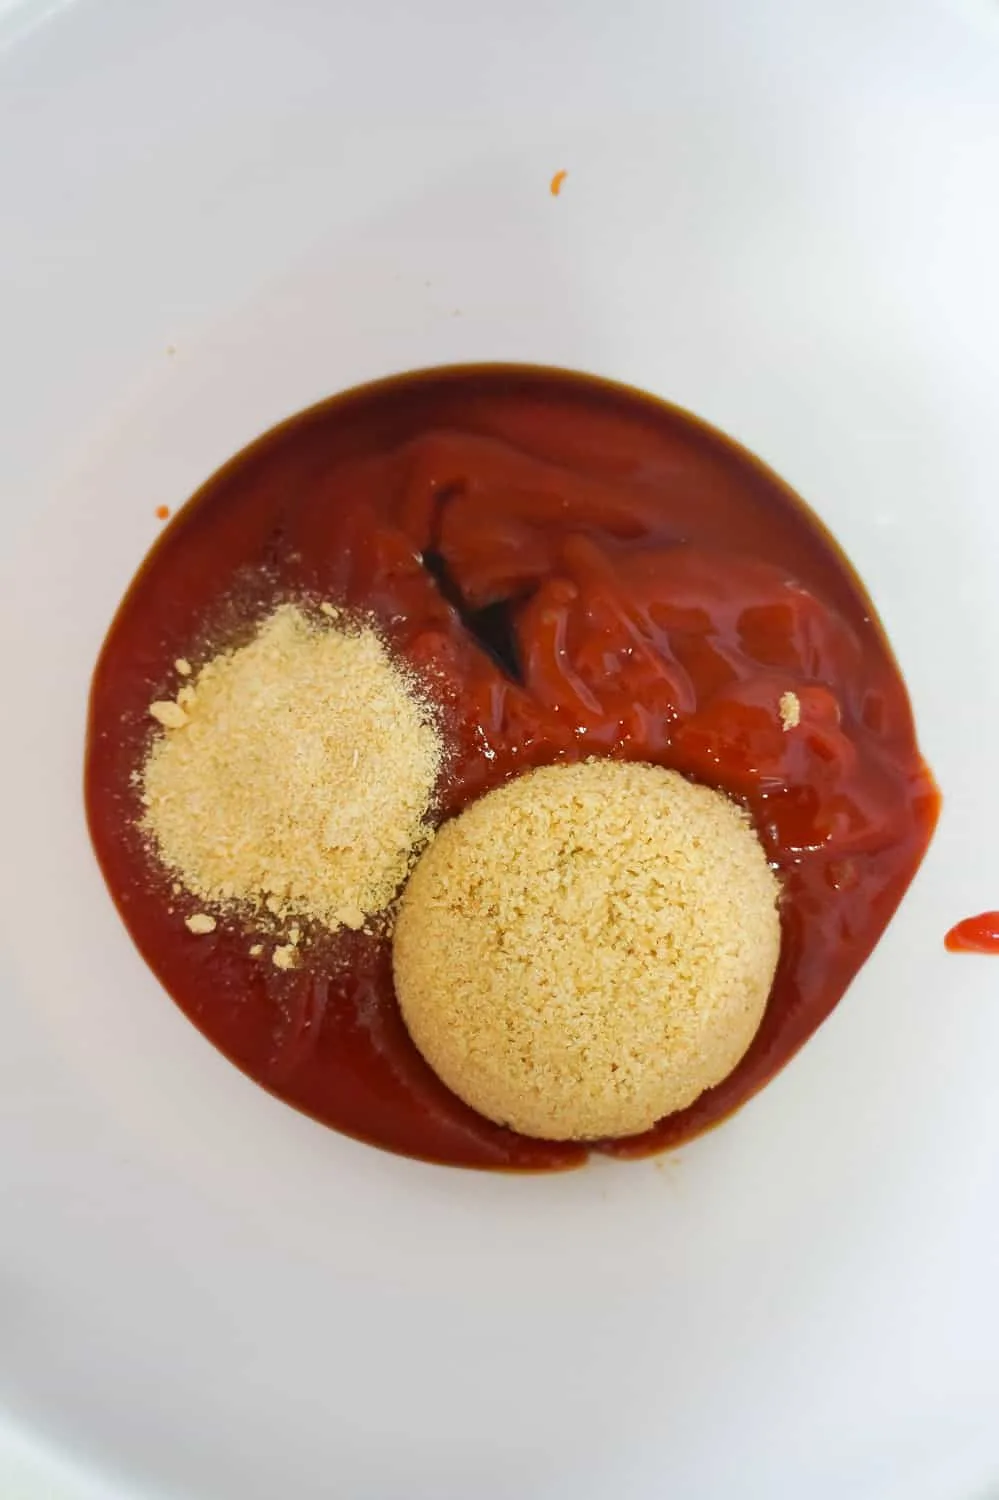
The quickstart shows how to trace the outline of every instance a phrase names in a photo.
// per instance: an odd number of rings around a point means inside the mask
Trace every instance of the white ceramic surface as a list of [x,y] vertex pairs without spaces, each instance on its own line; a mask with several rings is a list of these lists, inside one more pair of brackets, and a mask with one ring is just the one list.
[[[0,9],[0,627],[3,649],[0,1115],[0,1397],[7,1411],[4,1495],[105,1495],[193,1500],[660,1500],[842,1500],[983,1500],[999,1490],[999,962],[945,956],[942,935],[954,919],[999,902],[997,396],[999,380],[999,16],[992,0],[288,0],[52,0]],[[767,458],[831,523],[868,582],[896,644],[947,807],[927,864],[875,956],[835,1015],[794,1064],[732,1122],[672,1158],[538,1179],[466,1174],[402,1161],[338,1138],[269,1098],[217,1056],[156,987],[116,919],[87,847],[79,784],[87,675],[116,601],[157,529],[154,507],[178,504],[221,460],[282,415],[348,384],[412,365],[491,357],[562,363],[629,380],[692,407]],[[556,168],[570,171],[558,200],[547,189]]]

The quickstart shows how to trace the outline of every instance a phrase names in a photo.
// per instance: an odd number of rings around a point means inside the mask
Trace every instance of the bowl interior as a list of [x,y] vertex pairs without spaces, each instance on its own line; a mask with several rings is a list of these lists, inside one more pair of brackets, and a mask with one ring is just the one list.
[[[993,401],[999,384],[999,203],[990,192],[999,104],[996,35],[976,5],[634,4],[626,17],[588,0],[482,12],[448,1],[342,4],[106,0],[0,34],[0,138],[20,143],[0,161],[0,313],[7,379],[0,415],[1,597],[7,713],[0,749],[4,811],[0,1193],[0,1392],[13,1417],[134,1493],[270,1500],[272,1496],[553,1497],[732,1495],[972,1496],[999,1479],[996,1298],[999,970],[942,951],[948,925],[999,900],[996,656],[999,643]],[[160,523],[223,460],[271,423],[339,388],[415,365],[490,359],[555,363],[625,380],[692,408],[777,468],[831,526],[874,596],[910,687],[924,748],[946,802],[928,860],[879,948],[833,1017],[789,1068],[730,1123],[671,1157],[547,1178],[480,1176],[393,1159],[324,1130],[257,1090],[202,1041],[147,974],[114,914],[87,844],[79,782],[88,674],[112,611]]]

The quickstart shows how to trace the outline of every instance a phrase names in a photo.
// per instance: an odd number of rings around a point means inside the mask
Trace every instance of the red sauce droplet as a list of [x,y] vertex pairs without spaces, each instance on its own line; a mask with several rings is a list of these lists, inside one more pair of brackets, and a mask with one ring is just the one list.
[[[394,994],[388,941],[353,932],[315,940],[311,965],[286,974],[251,954],[252,936],[220,921],[208,963],[203,939],[187,941],[167,877],[148,857],[134,777],[148,746],[150,700],[173,691],[172,663],[207,638],[224,644],[284,598],[332,599],[378,620],[391,647],[433,683],[452,759],[440,789],[442,819],[524,768],[604,754],[670,766],[741,800],[782,879],[782,955],[762,1026],[748,1053],[725,1082],[639,1137],[592,1147],[618,1155],[644,1155],[681,1142],[723,1119],[765,1084],[827,1017],[879,938],[919,864],[934,827],[939,795],[918,750],[905,688],[868,596],[826,531],[776,475],[727,438],[680,410],[620,386],[556,371],[514,367],[470,367],[409,375],[342,394],[266,434],[213,477],[159,538],[113,621],[93,679],[85,787],[92,838],[112,894],[138,947],[179,1006],[228,1057],[274,1093],[339,1130],[393,1150],[448,1164],[553,1170],[585,1160],[587,1145],[529,1140],[474,1115],[428,1069],[407,1035]],[[778,704],[787,691],[797,696],[801,721],[785,733]]]
[[156,506],[155,514],[158,520],[167,520],[170,515],[170,508],[166,505],[162,505]]
[[988,911],[958,922],[945,936],[945,946],[949,952],[999,953],[999,911]]
[[559,196],[563,185],[568,175],[567,169],[561,169],[554,174],[551,180],[550,189],[552,196]]

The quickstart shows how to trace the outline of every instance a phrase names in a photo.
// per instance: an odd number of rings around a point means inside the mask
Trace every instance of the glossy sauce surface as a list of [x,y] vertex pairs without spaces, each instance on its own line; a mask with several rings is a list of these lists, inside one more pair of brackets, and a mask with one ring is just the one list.
[[[269,1090],[340,1130],[397,1151],[451,1164],[540,1169],[575,1165],[593,1148],[634,1156],[685,1140],[727,1115],[777,1072],[831,1010],[881,934],[930,841],[939,798],[916,745],[907,695],[868,598],[826,532],[780,480],[743,450],[683,412],[623,388],[560,372],[490,366],[404,376],[333,399],[267,434],[214,477],[164,532],[118,611],[94,674],[85,788],[92,838],[109,886],[134,940],[175,1001],[218,1047]],[[182,920],[195,907],[176,895],[137,834],[138,791],[132,780],[151,739],[148,703],[170,691],[174,658],[201,659],[246,637],[275,603],[286,598],[333,601],[373,617],[392,648],[420,671],[438,705],[450,759],[438,790],[441,819],[525,767],[604,754],[671,765],[744,801],[782,880],[783,956],[763,1024],[747,1056],[727,1081],[639,1138],[591,1147],[530,1141],[482,1119],[456,1100],[430,1072],[408,1039],[394,998],[388,940],[360,932],[315,939],[307,966],[286,974],[248,953],[254,936],[224,920],[210,937],[189,935]],[[777,705],[788,691],[800,700],[800,725],[785,731]]]
[[999,911],[987,911],[972,917],[964,919],[951,928],[945,938],[945,947],[952,952],[999,953]]

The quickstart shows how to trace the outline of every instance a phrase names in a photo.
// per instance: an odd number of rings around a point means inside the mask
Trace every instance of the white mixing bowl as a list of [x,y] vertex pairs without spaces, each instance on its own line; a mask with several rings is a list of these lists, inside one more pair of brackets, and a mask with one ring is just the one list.
[[[999,961],[945,955],[942,935],[954,920],[999,902],[999,519],[995,417],[999,377],[999,26],[992,0],[364,0],[8,0],[0,5],[0,616],[3,644],[0,1151],[0,1494],[201,1500],[732,1500],[980,1500],[999,1491]],[[222,460],[279,418],[342,387],[410,366],[495,358],[579,367],[642,386],[698,411],[768,460],[829,522],[870,587],[898,653],[946,809],[928,860],[874,956],[832,1018],[787,1070],[732,1121],[671,1157],[532,1179],[443,1170],[382,1154],[321,1128],[257,1089],[202,1040],[147,973],[111,906],[85,836],[80,783],[87,677],[113,609],[160,523]]]

